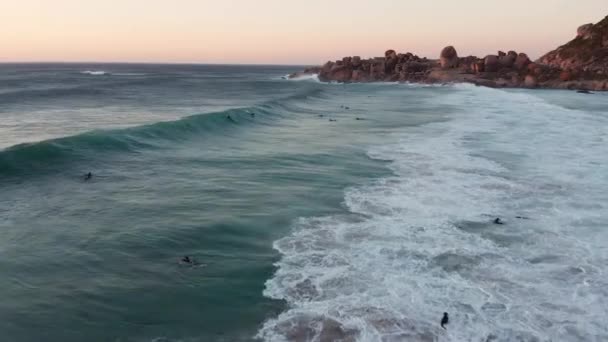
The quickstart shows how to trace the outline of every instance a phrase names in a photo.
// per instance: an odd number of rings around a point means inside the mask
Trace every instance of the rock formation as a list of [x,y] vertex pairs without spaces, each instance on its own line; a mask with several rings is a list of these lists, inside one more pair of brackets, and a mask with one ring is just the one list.
[[535,62],[531,61],[527,54],[514,51],[498,51],[496,55],[491,54],[481,58],[474,56],[459,57],[454,46],[448,46],[441,50],[438,60],[422,58],[412,53],[399,53],[391,49],[385,51],[384,56],[366,59],[356,56],[328,62],[320,67],[313,67],[289,76],[294,77],[304,74],[318,74],[320,81],[355,82],[373,82],[377,81],[434,83],[457,82],[466,82],[484,86],[494,87],[558,88],[569,89],[608,90],[608,17],[596,24],[587,24],[578,28],[576,39],[548,53]]
[[589,24],[583,25],[578,28],[576,38],[564,45],[546,54],[539,59],[539,63],[553,66],[565,70],[570,71],[572,75],[577,75],[576,78],[589,79],[604,79],[608,78],[608,16],[596,24]]
[[440,63],[441,67],[445,69],[454,68],[458,66],[458,56],[456,51],[454,47],[452,46],[447,46],[441,51],[440,58]]

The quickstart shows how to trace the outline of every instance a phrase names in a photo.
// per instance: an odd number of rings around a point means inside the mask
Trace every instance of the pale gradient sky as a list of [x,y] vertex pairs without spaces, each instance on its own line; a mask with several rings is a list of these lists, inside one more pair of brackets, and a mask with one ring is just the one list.
[[460,55],[474,54],[484,56],[499,49],[523,51],[535,58],[573,38],[579,25],[600,20],[608,14],[608,0],[415,0],[313,0],[301,1],[279,0],[0,0],[0,61],[97,61],[298,64],[318,64],[347,55],[378,56],[390,48],[403,52],[410,51],[422,56],[435,58],[445,45],[455,45]]

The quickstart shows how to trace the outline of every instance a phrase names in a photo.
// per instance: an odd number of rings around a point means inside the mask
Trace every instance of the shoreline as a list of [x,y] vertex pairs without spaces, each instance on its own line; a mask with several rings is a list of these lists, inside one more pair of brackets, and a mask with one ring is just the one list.
[[343,84],[404,84],[436,86],[448,85],[465,84],[496,89],[526,89],[531,90],[535,89],[542,90],[563,90],[576,91],[587,94],[593,94],[593,92],[608,92],[608,87],[604,87],[598,81],[590,80],[538,83],[533,86],[517,85],[502,79],[493,80],[488,78],[478,78],[466,77],[467,73],[461,78],[449,76],[446,72],[440,75],[447,75],[442,78],[431,78],[420,81],[402,80],[392,80],[356,81],[350,80],[346,81],[330,79],[321,79],[318,73],[296,72],[282,78],[295,81],[303,81],[309,79],[316,78],[318,82],[324,83]]

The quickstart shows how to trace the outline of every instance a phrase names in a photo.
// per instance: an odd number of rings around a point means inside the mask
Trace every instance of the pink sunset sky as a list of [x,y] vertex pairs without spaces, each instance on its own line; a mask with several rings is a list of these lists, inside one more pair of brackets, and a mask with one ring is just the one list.
[[407,51],[435,59],[444,46],[453,44],[461,55],[475,54],[481,56],[501,50],[514,50],[528,53],[533,59],[575,37],[576,27],[584,23],[597,22],[608,14],[608,0],[456,0],[452,1],[434,0],[310,0],[306,1],[274,0],[3,0],[0,4],[0,62],[17,61],[79,61],[286,64],[318,64],[348,55],[367,57],[382,55],[385,50],[391,48],[401,52]]

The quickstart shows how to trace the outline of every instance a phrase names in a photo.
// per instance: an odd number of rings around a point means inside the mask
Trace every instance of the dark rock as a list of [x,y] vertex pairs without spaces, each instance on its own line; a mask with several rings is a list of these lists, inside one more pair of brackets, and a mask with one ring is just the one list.
[[489,55],[485,57],[484,62],[485,63],[484,67],[486,72],[494,72],[498,71],[499,63],[498,56],[494,55]]
[[514,63],[516,69],[517,68],[518,70],[522,70],[528,66],[531,62],[528,56],[524,53],[520,53],[517,57]]
[[509,54],[505,54],[505,55],[499,57],[499,63],[502,68],[510,68],[513,66],[516,59],[515,57]]
[[441,51],[440,58],[440,63],[441,67],[445,69],[454,68],[458,66],[458,56],[456,50],[453,46],[447,46]]

